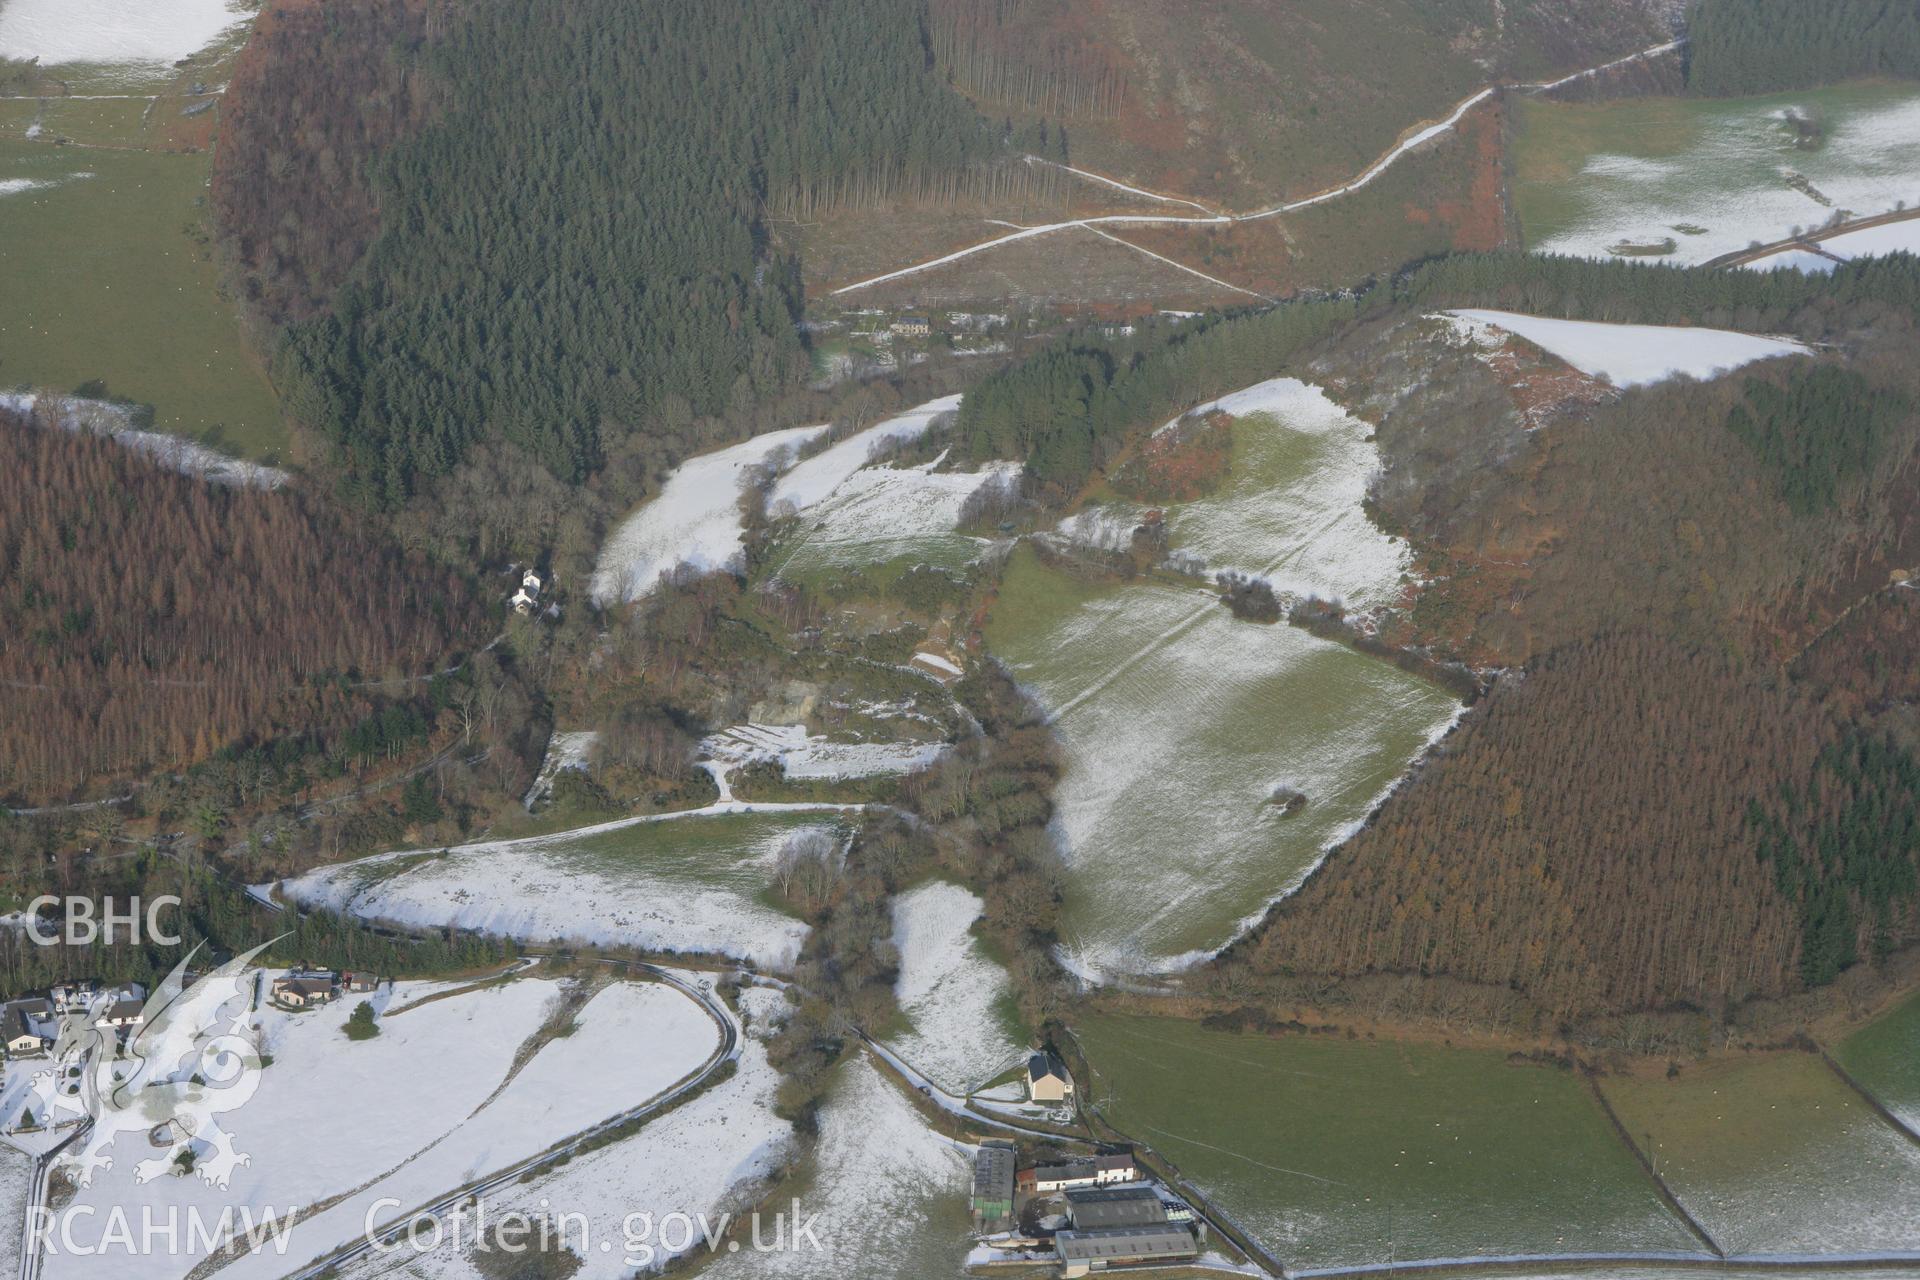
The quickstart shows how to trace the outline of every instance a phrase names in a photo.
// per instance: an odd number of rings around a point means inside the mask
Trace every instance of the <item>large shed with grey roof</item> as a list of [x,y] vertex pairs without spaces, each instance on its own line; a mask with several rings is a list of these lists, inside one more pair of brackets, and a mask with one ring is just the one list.
[[1199,1252],[1194,1234],[1185,1227],[1165,1225],[1161,1226],[1107,1228],[1063,1231],[1055,1235],[1056,1252],[1068,1280],[1111,1267],[1143,1263],[1167,1263],[1196,1258]]
[[1077,1230],[1106,1228],[1158,1226],[1167,1223],[1167,1215],[1161,1198],[1152,1186],[1132,1184],[1068,1190],[1065,1197],[1072,1225]]
[[976,1229],[989,1232],[1003,1230],[1011,1223],[1013,1210],[1016,1152],[1010,1144],[991,1141],[982,1144],[976,1152],[971,1207]]

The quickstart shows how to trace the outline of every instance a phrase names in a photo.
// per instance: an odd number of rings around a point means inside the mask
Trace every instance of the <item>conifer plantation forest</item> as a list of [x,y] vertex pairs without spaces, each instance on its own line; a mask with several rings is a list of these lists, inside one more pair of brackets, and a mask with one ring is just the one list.
[[32,569],[10,584],[8,641],[0,647],[0,748],[13,792],[36,802],[64,798],[95,777],[128,781],[162,768],[204,762],[222,749],[294,735],[319,736],[338,745],[376,707],[357,683],[431,674],[486,640],[471,580],[423,563],[314,502],[292,493],[220,487],[162,469],[106,439],[37,426],[0,410],[0,431],[11,463],[0,482],[0,561]]
[[[0,1221],[115,1207],[296,1205],[295,1247],[274,1261],[243,1242],[101,1267],[0,1226],[0,1264],[25,1280],[439,1277],[443,1280],[1150,1275],[1667,1277],[1914,1269],[1920,1243],[1920,102],[1920,0],[0,0],[0,929]],[[256,1090],[233,1134],[206,1125],[216,1053],[161,1068],[151,1046],[250,950],[230,1055]],[[524,1255],[460,1237],[535,1207],[613,1241],[643,1216],[661,1232],[646,1260],[565,1240]],[[40,930],[164,896],[178,942]],[[824,1261],[762,1247],[764,1218],[784,1208],[826,1223]],[[76,315],[126,324],[83,351]],[[661,1219],[706,1212],[679,1250]]]
[[[390,43],[374,118],[403,121],[415,93],[430,96],[429,119],[367,164],[380,227],[323,314],[290,325],[275,365],[292,413],[327,437],[353,500],[390,508],[456,465],[476,440],[497,435],[567,482],[584,480],[628,431],[645,421],[742,410],[791,388],[807,367],[794,330],[802,306],[796,264],[768,244],[767,218],[805,218],[868,201],[949,192],[985,170],[1003,148],[1000,134],[930,72],[917,7],[869,0],[820,6],[796,0],[634,6],[610,1],[549,8],[505,1],[477,5],[422,48]],[[295,223],[316,216],[314,255],[299,274],[328,275],[340,212],[324,183],[290,213]],[[391,32],[352,29],[334,34],[363,65]],[[227,169],[227,188],[257,189],[250,169]],[[258,139],[271,178],[277,141]],[[362,102],[351,81],[335,90]]]
[[1892,76],[1910,78],[1920,74],[1920,7],[1907,0],[1831,0],[1815,6],[1787,0],[1701,0],[1690,10],[1689,90],[1710,97],[1805,88],[1860,76]]
[[[819,816],[840,844],[749,903],[789,930],[808,999],[768,1053],[785,1080],[781,1114],[812,1137],[837,1064],[901,1015],[896,907],[936,872],[977,898],[999,1015],[1059,1044],[1075,1010],[1150,1002],[1243,1026],[1330,1025],[1397,992],[1388,1034],[1508,1036],[1528,1052],[1621,1048],[1620,1018],[1662,1019],[1662,1048],[1783,1040],[1802,1020],[1911,986],[1920,943],[1920,256],[1832,252],[1820,220],[1866,214],[1897,234],[1907,210],[1843,210],[1796,172],[1812,271],[1670,266],[1632,246],[1590,259],[1527,251],[1509,149],[1527,117],[1657,93],[1681,104],[1920,78],[1916,0],[1364,0],[1104,0],[267,0],[234,58],[206,155],[206,246],[293,440],[268,486],[227,485],[58,420],[56,398],[107,392],[19,382],[0,441],[0,802],[0,891],[21,895],[43,868],[82,892],[183,885],[197,936],[233,943],[252,912],[235,890],[379,853],[488,847],[509,868],[528,842],[625,819]],[[1196,821],[1264,840],[1326,821],[1206,946],[1107,986],[1073,934],[1088,858],[1064,833],[1143,777],[1070,801],[1122,716],[1075,743],[1067,714],[1135,681],[1176,642],[1216,646],[1190,665],[1207,696],[1297,657],[1352,676],[1354,737],[1404,711],[1407,741],[1365,786],[1306,783],[1278,762],[1253,813],[1195,803]],[[1581,362],[1462,310],[1600,326],[1688,326],[1770,346],[1750,363],[1641,379]],[[1012,612],[1072,608],[1050,657],[1168,618],[1053,706],[1004,635]],[[324,909],[296,925],[315,959],[400,965],[402,952]],[[512,946],[433,921],[417,968],[443,973],[507,960]],[[1235,749],[1290,742],[1293,687],[1206,714],[1264,717]],[[86,962],[0,942],[0,974],[21,987]],[[871,776],[793,765],[829,747],[919,761]],[[6,102],[57,97],[26,61],[0,66]],[[1247,546],[1189,552],[1181,534],[1210,519]],[[1332,238],[1367,268],[1332,275],[1302,246]],[[887,270],[814,274],[851,241]],[[1171,730],[1142,769],[1161,779],[1188,764]],[[101,975],[151,974],[159,958],[127,949]],[[1284,407],[1235,412],[1213,402],[1251,390]]]

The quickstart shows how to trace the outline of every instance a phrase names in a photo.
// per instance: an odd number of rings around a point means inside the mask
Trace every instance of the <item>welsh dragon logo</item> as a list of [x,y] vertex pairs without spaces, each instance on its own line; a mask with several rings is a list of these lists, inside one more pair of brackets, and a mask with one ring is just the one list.
[[183,977],[197,945],[145,1000],[141,1021],[123,1047],[115,1030],[99,1025],[89,1009],[63,1014],[52,1058],[56,1066],[36,1073],[34,1091],[44,1114],[55,1123],[64,1115],[92,1122],[79,1149],[60,1158],[78,1186],[89,1186],[99,1171],[113,1169],[115,1141],[125,1134],[151,1155],[135,1164],[135,1180],[144,1184],[191,1161],[192,1172],[216,1188],[226,1189],[236,1168],[250,1164],[251,1157],[239,1151],[220,1118],[244,1106],[257,1090],[263,1061],[248,1032],[254,981],[246,967],[271,941],[239,955],[187,987]]

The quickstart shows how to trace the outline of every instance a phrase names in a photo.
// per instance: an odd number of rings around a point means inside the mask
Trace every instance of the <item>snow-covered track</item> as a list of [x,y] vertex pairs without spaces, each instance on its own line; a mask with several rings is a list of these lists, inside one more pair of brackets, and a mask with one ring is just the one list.
[[[1503,91],[1545,93],[1625,65],[1674,52],[1685,44],[1684,39],[1661,44],[1550,82],[1486,86],[1461,101],[1443,119],[1414,126],[1376,160],[1348,183],[1250,213],[1219,213],[1192,199],[1152,192],[1091,171],[1029,157],[1027,162],[1052,165],[1080,178],[1142,198],[1185,205],[1202,211],[1206,216],[1131,214],[1102,215],[1027,227],[917,263],[845,285],[831,291],[832,297],[845,295],[938,268],[1014,243],[1074,228],[1096,230],[1103,226],[1220,226],[1267,219],[1317,206],[1359,191],[1388,171],[1394,164],[1432,140],[1454,129],[1472,109]],[[1215,283],[1246,294],[1253,292],[1216,279]],[[1160,259],[1193,274],[1203,274],[1165,258]]]

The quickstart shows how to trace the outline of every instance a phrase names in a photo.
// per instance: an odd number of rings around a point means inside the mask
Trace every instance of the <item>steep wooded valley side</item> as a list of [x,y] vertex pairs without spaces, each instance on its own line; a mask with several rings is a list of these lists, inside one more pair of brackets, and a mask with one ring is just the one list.
[[[1920,500],[1910,306],[1751,296],[1742,326],[1800,333],[1827,346],[1817,363],[1800,357],[1708,383],[1680,381],[1624,392],[1576,374],[1517,339],[1495,352],[1455,341],[1443,321],[1406,311],[1365,321],[1312,359],[1354,410],[1377,421],[1386,468],[1372,493],[1377,519],[1408,536],[1428,580],[1383,633],[1396,641],[1505,670],[1452,734],[1352,840],[1219,965],[1229,987],[1248,971],[1295,984],[1385,975],[1438,976],[1515,994],[1540,1026],[1637,1010],[1698,1010],[1722,1021],[1749,999],[1791,997],[1916,942],[1914,708],[1911,568]],[[1576,309],[1604,313],[1608,274],[1623,287],[1683,280],[1681,273],[1595,265]],[[1711,289],[1686,305],[1657,291],[1617,313],[1637,320],[1712,320]],[[1443,289],[1436,301],[1491,301],[1501,292]],[[1754,285],[1731,279],[1723,306]]]
[[153,772],[205,762],[220,750],[292,736],[293,754],[386,755],[426,738],[429,719],[410,706],[380,719],[392,691],[414,681],[424,694],[431,676],[487,640],[475,583],[356,530],[325,506],[295,493],[220,486],[170,471],[105,436],[75,433],[0,410],[0,436],[12,461],[0,483],[0,564],[8,568],[10,625],[0,643],[0,758],[7,760],[7,799],[41,804],[80,794],[91,783],[124,784]]
[[[1039,308],[971,363],[935,352],[862,385],[816,384],[812,250],[860,218],[1018,203],[1085,209],[1086,191],[1040,160],[1081,162],[1203,201],[1262,203],[1353,175],[1405,131],[1479,89],[1635,52],[1664,37],[1667,6],[1601,0],[1509,6],[1368,4],[1363,20],[1314,4],[1289,41],[1282,7],[1194,5],[1177,40],[1163,11],[1114,0],[1083,10],[1048,2],[658,7],[378,4],[338,15],[289,0],[269,7],[241,62],[223,122],[211,203],[230,267],[310,463],[292,494],[227,493],[165,474],[105,474],[104,442],[29,432],[36,450],[81,450],[72,498],[174,486],[190,531],[154,539],[196,605],[234,619],[215,568],[255,554],[286,597],[260,633],[294,638],[241,665],[213,646],[197,657],[252,692],[198,693],[180,652],[141,655],[152,706],[101,702],[97,675],[128,659],[106,613],[164,632],[134,595],[165,575],[104,586],[54,551],[85,519],[44,513],[20,532],[69,585],[27,596],[19,696],[63,699],[63,717],[106,729],[104,751],[68,734],[16,770],[18,802],[91,797],[109,780],[172,769],[231,809],[314,803],[308,782],[380,761],[386,797],[296,840],[239,854],[273,868],[413,840],[452,840],[519,798],[557,711],[606,722],[614,788],[564,784],[577,817],[706,801],[696,744],[802,675],[834,608],[892,610],[907,593],[939,598],[902,616],[990,659],[977,627],[999,560],[959,577],[845,574],[761,601],[748,591],[777,518],[747,502],[745,567],[667,584],[645,608],[599,612],[580,588],[612,524],[687,458],[771,429],[827,422],[832,441],[933,394],[970,390],[914,463],[1021,464],[1021,482],[966,518],[980,539],[1042,531],[1115,479],[1152,428],[1214,398],[1289,372],[1375,425],[1382,464],[1368,512],[1415,555],[1404,599],[1371,619],[1324,601],[1295,618],[1491,690],[1373,820],[1197,985],[1431,976],[1519,993],[1539,1023],[1650,1008],[1718,1009],[1813,988],[1883,959],[1916,937],[1909,854],[1864,849],[1859,832],[1912,807],[1902,590],[1888,583],[1914,560],[1916,266],[1909,256],[1849,265],[1826,277],[1690,271],[1485,252],[1513,242],[1502,185],[1509,104],[1495,99],[1357,200],[1241,227],[1128,231],[1133,243],[1278,293],[1310,284],[1346,288],[1238,311],[1088,326]],[[1461,345],[1432,313],[1468,305],[1595,321],[1714,325],[1817,343],[1816,352],[1715,380],[1619,390],[1515,341],[1495,354]],[[547,569],[566,614],[540,626],[499,620],[506,565]],[[1748,39],[1730,28],[1694,65],[1703,94]],[[280,568],[244,539],[272,517],[327,532],[287,532]],[[1237,614],[1271,621],[1273,593],[1236,579]],[[428,797],[403,774],[458,747]],[[132,725],[163,716],[166,745],[136,752]],[[49,637],[74,638],[66,675],[43,671]],[[1347,76],[1363,26],[1381,33],[1364,75]],[[857,656],[904,656],[868,635]],[[1279,114],[1250,131],[1249,99]]]
[[377,155],[417,130],[428,119],[432,84],[422,67],[422,46],[428,27],[427,6],[394,0],[342,7],[280,2],[264,8],[229,84],[210,190],[214,214],[247,310],[265,327],[305,318],[324,307],[351,272],[380,226],[372,166]]

